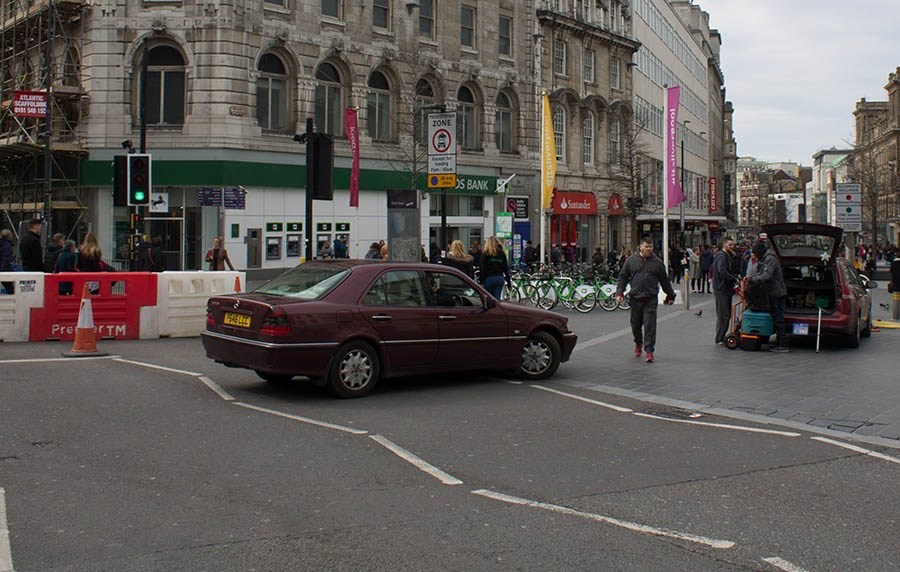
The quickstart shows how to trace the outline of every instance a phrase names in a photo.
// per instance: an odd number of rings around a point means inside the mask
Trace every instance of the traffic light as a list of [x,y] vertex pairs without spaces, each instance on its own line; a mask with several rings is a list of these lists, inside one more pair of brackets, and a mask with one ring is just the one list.
[[127,206],[127,155],[118,155],[114,157],[113,197],[113,202],[114,206]]
[[148,206],[150,203],[151,179],[151,156],[148,154],[133,154],[128,156],[127,171],[127,202],[128,206]]

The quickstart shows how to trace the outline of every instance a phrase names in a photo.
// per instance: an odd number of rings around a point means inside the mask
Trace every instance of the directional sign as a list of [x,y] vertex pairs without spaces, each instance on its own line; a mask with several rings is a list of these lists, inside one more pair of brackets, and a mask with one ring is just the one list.
[[848,232],[860,232],[862,228],[862,213],[861,186],[857,183],[840,183],[836,185],[835,206],[835,225],[843,229]]
[[433,113],[428,115],[428,188],[452,188],[456,186],[456,172],[457,168],[456,161],[457,148],[456,135],[456,113]]

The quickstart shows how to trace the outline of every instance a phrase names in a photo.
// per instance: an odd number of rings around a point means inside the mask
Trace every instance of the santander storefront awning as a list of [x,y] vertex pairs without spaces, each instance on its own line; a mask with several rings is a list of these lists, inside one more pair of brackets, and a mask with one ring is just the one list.
[[593,193],[585,192],[569,192],[556,190],[552,202],[552,214],[557,215],[598,215],[598,204],[596,198]]

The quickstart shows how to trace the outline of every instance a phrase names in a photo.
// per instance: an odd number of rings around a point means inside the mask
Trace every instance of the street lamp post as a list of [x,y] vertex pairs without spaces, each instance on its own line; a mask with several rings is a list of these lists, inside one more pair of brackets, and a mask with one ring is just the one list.
[[[684,120],[683,125],[683,130],[681,144],[681,188],[683,193],[685,190],[684,186],[685,174],[685,158],[684,141],[686,137],[687,130],[687,126],[690,122],[690,120]],[[680,204],[680,223],[681,245],[683,248],[685,245],[685,225],[684,202],[683,200]]]

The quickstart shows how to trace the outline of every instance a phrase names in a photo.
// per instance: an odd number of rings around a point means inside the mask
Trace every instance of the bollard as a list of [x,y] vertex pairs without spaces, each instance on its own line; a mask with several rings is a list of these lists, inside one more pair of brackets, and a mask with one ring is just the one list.
[[900,320],[900,292],[893,293],[892,312],[892,320]]
[[690,308],[689,292],[690,292],[688,285],[689,285],[689,274],[688,270],[685,270],[684,275],[682,282],[682,287],[683,309],[688,311]]

